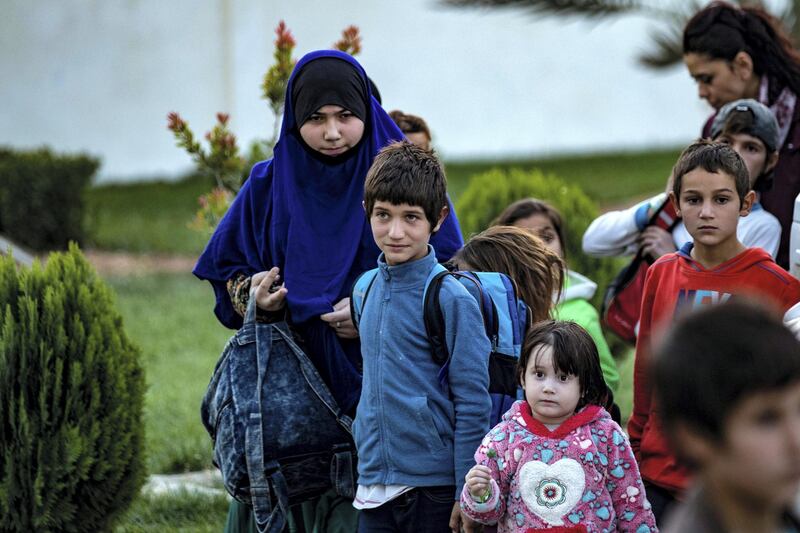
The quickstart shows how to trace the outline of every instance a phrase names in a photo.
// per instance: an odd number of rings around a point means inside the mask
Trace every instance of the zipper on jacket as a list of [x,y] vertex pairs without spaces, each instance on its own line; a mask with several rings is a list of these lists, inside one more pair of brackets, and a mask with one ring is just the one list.
[[385,292],[381,295],[378,334],[379,338],[378,343],[379,348],[378,353],[378,364],[376,364],[378,388],[378,394],[376,399],[380,439],[378,444],[382,459],[384,473],[388,472],[390,468],[389,460],[386,443],[387,443],[385,421],[385,411],[383,399],[383,391],[385,363],[384,338],[383,332],[386,324],[386,315],[387,303],[391,296],[391,276],[387,275],[385,279],[384,290]]

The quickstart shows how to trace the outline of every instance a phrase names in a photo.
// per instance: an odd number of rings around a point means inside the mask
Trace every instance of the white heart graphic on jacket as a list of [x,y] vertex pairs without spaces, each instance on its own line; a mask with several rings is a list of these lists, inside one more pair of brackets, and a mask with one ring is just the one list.
[[575,459],[563,458],[551,465],[538,461],[530,461],[521,468],[519,474],[519,489],[523,500],[530,510],[549,524],[554,525],[564,525],[562,517],[571,511],[579,501],[583,494],[585,487],[585,476],[583,468]]

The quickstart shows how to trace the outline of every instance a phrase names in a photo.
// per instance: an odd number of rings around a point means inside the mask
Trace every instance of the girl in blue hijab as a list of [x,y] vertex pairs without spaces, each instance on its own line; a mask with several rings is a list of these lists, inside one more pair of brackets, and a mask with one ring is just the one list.
[[[253,285],[262,318],[279,320],[285,316],[304,341],[309,355],[344,412],[353,413],[360,394],[360,346],[349,317],[349,292],[357,275],[375,266],[379,254],[362,208],[364,179],[376,153],[387,144],[405,137],[373,96],[366,73],[354,57],[333,50],[311,52],[298,61],[288,82],[281,132],[272,159],[257,163],[196,264],[193,274],[212,283],[216,297],[215,315],[226,327],[237,328],[242,325],[242,308]],[[451,214],[431,241],[441,262],[449,259],[464,243],[451,205]]]

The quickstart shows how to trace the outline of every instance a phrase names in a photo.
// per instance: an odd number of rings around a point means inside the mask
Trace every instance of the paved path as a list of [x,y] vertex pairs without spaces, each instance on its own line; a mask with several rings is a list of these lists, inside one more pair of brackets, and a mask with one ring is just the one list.
[[16,262],[25,266],[30,267],[34,261],[34,256],[28,252],[1,235],[0,236],[0,255],[4,255],[10,249]]
[[168,493],[186,491],[200,493],[210,495],[228,495],[223,487],[219,470],[218,469],[170,475],[151,475],[142,490],[144,493],[148,493],[152,495],[162,495]]
[[166,254],[138,254],[123,252],[114,252],[91,249],[82,250],[87,259],[97,270],[102,275],[114,275],[118,276],[157,273],[190,273],[197,259],[195,256],[190,256]]

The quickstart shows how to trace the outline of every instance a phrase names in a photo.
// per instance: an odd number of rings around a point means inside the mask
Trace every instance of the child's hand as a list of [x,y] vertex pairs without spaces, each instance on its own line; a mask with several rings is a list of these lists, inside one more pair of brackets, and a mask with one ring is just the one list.
[[638,241],[644,255],[650,257],[655,260],[668,253],[677,251],[671,233],[657,226],[649,226],[640,235]]
[[253,275],[251,279],[251,297],[256,299],[256,305],[263,310],[273,312],[281,309],[285,304],[285,298],[287,291],[283,284],[277,285],[280,278],[278,267],[274,267],[268,271],[259,272]]
[[476,465],[469,471],[465,477],[466,485],[473,499],[478,500],[482,499],[490,489],[491,471],[487,466],[480,465]]

